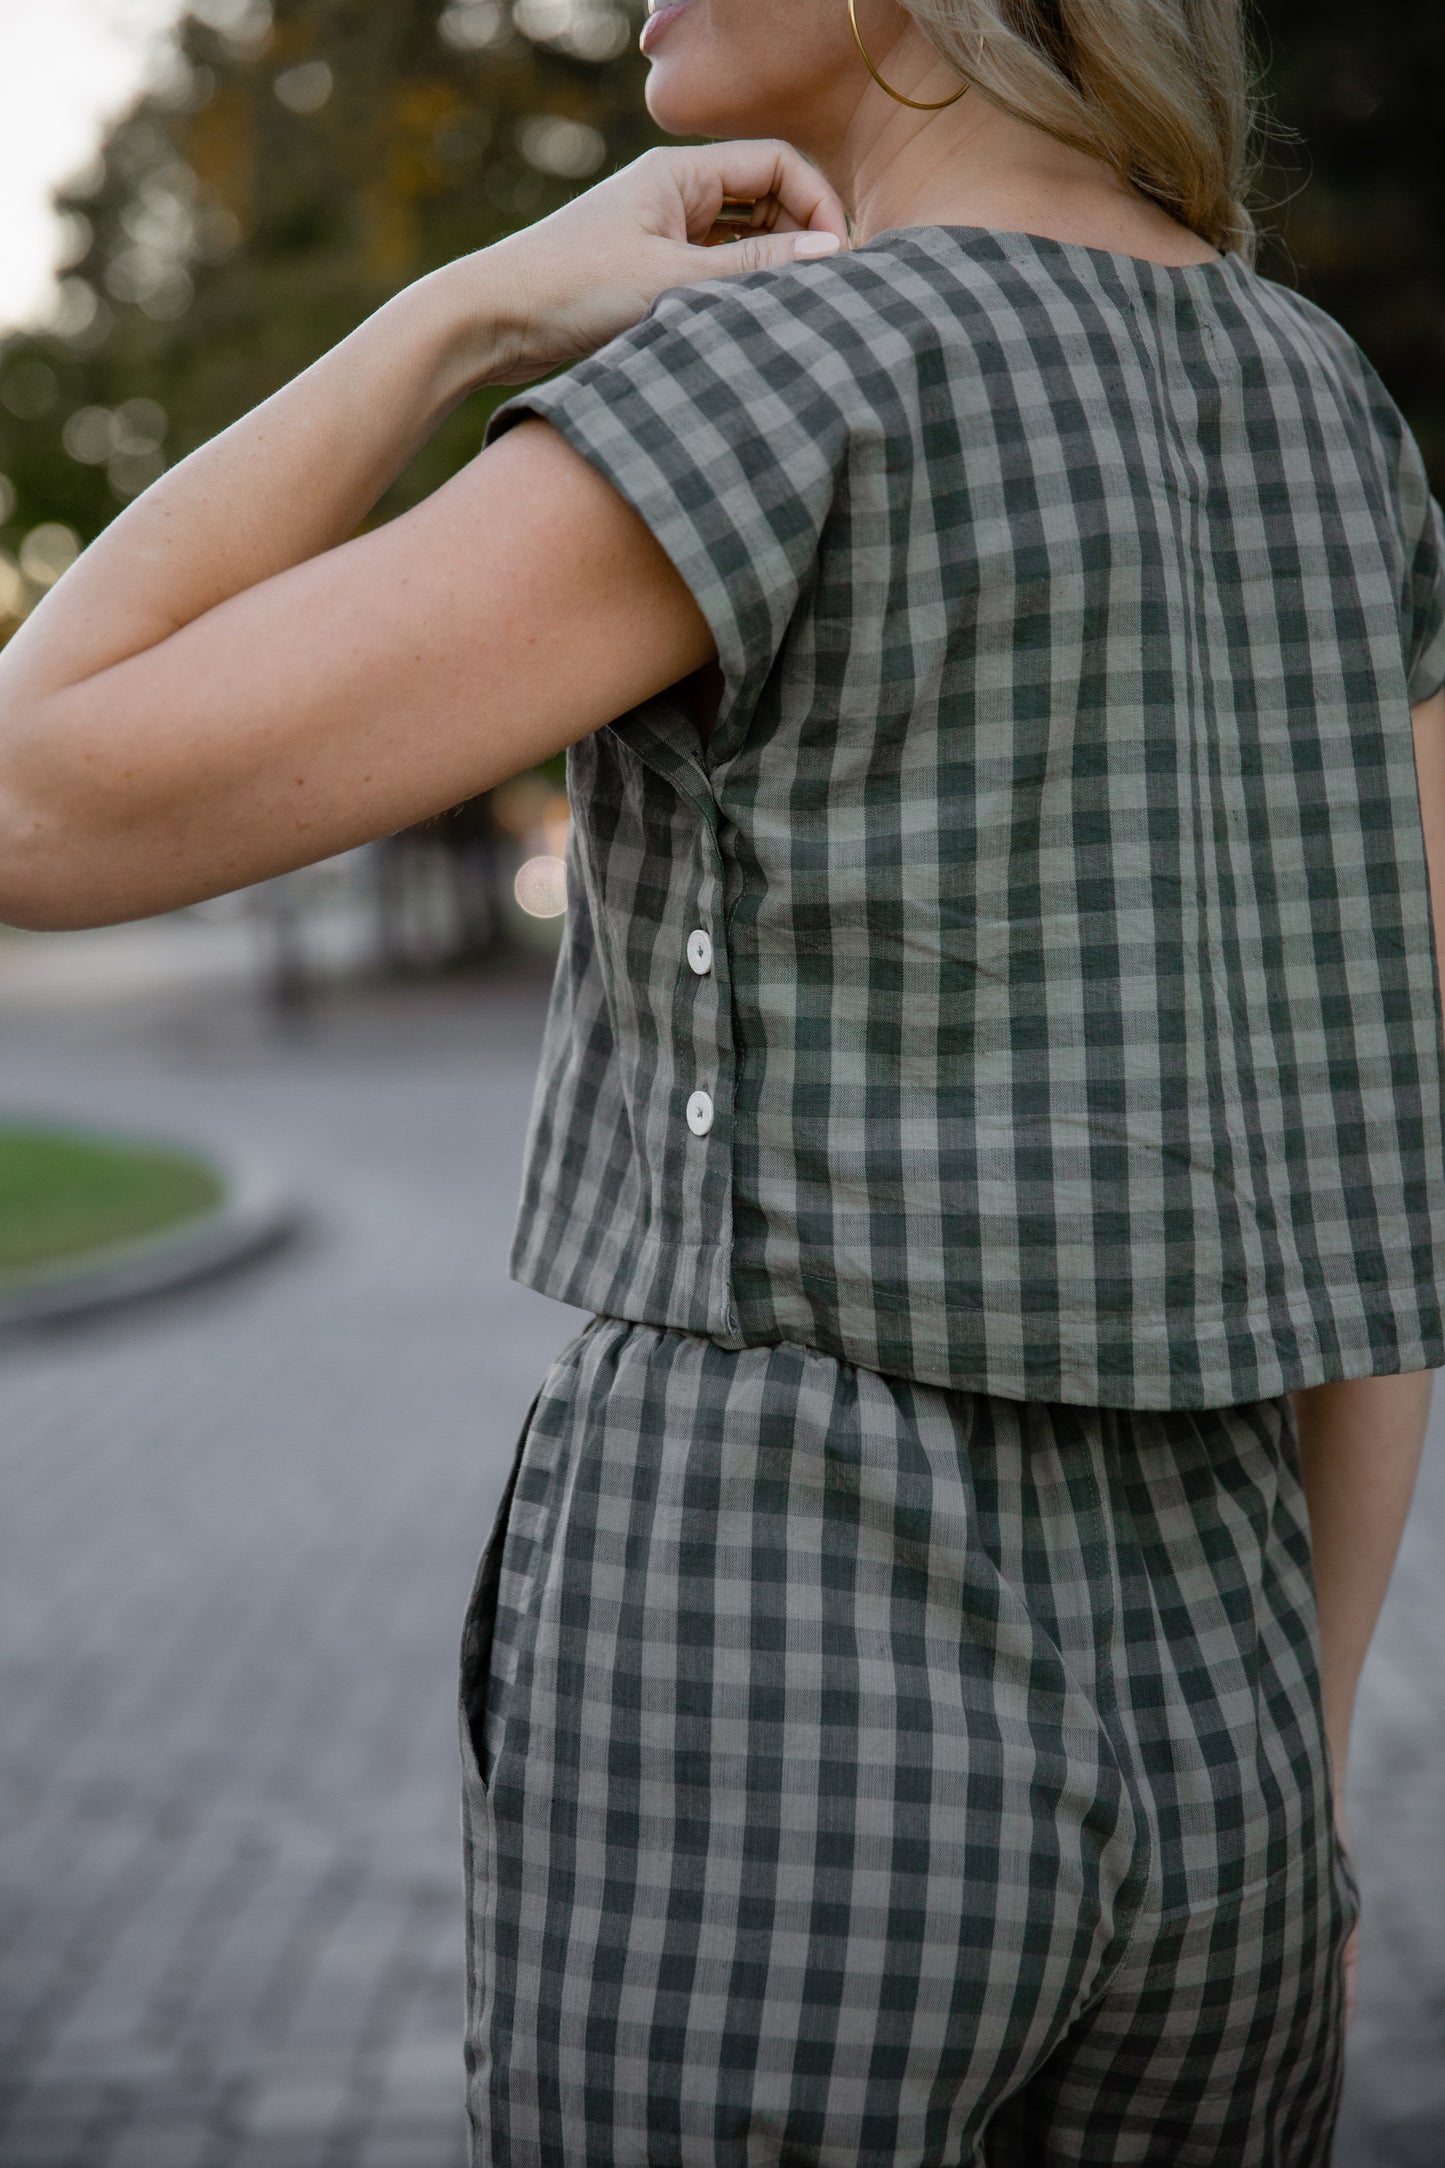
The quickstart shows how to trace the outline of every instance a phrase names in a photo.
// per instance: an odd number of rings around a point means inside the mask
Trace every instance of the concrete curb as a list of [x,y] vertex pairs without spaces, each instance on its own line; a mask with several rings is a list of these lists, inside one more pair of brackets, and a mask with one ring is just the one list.
[[0,1293],[0,1333],[65,1321],[135,1300],[175,1290],[250,1262],[289,1239],[306,1220],[305,1207],[262,1168],[206,1158],[225,1188],[221,1203],[211,1212],[166,1231],[98,1253],[72,1267],[58,1266]]

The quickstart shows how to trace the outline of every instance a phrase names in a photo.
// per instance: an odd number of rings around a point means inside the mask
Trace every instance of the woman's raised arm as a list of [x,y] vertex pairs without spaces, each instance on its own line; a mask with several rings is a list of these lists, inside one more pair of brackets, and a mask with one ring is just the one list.
[[[308,863],[436,813],[553,753],[706,662],[714,648],[701,612],[650,532],[611,487],[542,422],[522,423],[414,510],[364,536],[354,531],[394,476],[459,400],[482,383],[524,383],[590,351],[639,319],[663,289],[823,251],[847,234],[842,208],[814,170],[783,144],[756,142],[650,154],[536,227],[417,281],[273,397],[172,470],[123,513],[55,587],[0,657],[0,921],[46,929],[140,918]],[[721,253],[709,246],[724,197],[750,198],[777,225]]]

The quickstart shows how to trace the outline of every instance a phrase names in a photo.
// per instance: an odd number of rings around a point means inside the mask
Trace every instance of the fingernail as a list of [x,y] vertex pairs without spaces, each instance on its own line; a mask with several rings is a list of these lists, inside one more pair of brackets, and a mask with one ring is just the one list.
[[793,252],[795,258],[818,258],[837,252],[841,245],[839,237],[830,232],[809,230],[797,234],[794,239]]

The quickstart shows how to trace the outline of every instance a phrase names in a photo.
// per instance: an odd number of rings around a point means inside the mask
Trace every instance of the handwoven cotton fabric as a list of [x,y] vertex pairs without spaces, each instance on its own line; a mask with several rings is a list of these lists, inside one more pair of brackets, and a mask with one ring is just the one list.
[[637,508],[688,584],[716,637],[726,696],[705,748],[684,696],[656,699],[569,749],[568,902],[510,1268],[526,1284],[584,1308],[745,1348],[798,1343],[900,1378],[1012,1397],[1142,1409],[1222,1407],[1330,1379],[1445,1365],[1445,1127],[1440,1008],[1409,708],[1445,681],[1445,532],[1414,441],[1366,359],[1329,317],[1233,258],[1176,268],[1029,235],[944,226],[902,229],[828,261],[668,292],[635,330],[499,411],[489,433],[541,414]]

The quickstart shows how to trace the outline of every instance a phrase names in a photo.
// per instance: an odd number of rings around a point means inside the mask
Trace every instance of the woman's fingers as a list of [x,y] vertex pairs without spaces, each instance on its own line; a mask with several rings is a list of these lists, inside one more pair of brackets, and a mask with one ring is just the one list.
[[740,275],[821,256],[847,246],[847,220],[841,201],[819,172],[792,147],[780,141],[743,141],[666,154],[668,184],[677,190],[687,241],[708,251],[707,277]]
[[847,218],[841,200],[819,171],[791,146],[778,140],[745,140],[661,154],[684,207],[687,237],[698,239],[712,227],[725,201],[740,200],[777,205],[776,225],[786,220],[791,229],[829,231],[844,245],[848,238]]
[[814,260],[837,252],[841,245],[836,236],[827,230],[796,230],[751,234],[742,238],[732,237],[725,246],[708,243],[702,249],[688,252],[706,258],[705,266],[698,275],[710,278],[739,276],[800,261]]
[[661,293],[672,287],[780,267],[847,247],[847,220],[841,201],[822,175],[787,143],[745,140],[721,145],[653,150],[548,217],[495,245],[496,256],[513,270],[519,327],[509,381],[522,383],[590,352],[641,319]]

